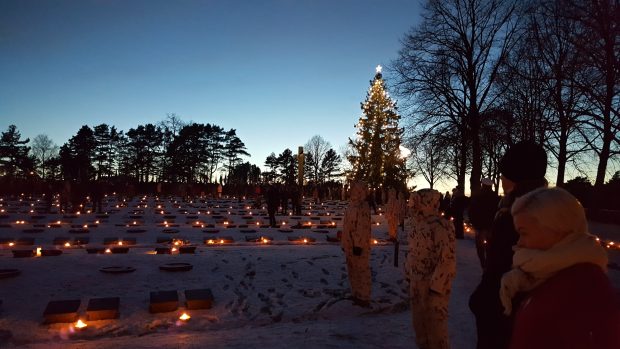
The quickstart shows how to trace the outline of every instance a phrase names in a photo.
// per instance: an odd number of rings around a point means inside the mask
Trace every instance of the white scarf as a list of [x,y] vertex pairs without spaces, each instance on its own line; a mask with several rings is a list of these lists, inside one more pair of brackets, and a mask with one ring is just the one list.
[[501,281],[500,298],[505,310],[504,314],[509,315],[512,311],[512,299],[516,293],[532,290],[560,271],[576,264],[583,263],[590,263],[600,266],[606,273],[608,260],[606,250],[596,241],[596,237],[587,233],[575,233],[567,236],[548,250],[539,250],[514,247],[513,269],[503,275]]

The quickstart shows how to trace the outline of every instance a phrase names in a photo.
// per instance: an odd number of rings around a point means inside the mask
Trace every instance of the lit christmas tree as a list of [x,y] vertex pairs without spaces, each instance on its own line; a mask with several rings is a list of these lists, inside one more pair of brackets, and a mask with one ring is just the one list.
[[404,188],[407,174],[405,166],[405,157],[401,155],[401,141],[403,130],[398,125],[400,117],[397,112],[396,103],[389,97],[381,72],[381,66],[378,66],[365,101],[361,105],[363,113],[355,127],[357,128],[357,136],[355,140],[349,139],[349,143],[353,149],[353,154],[347,157],[353,167],[348,176],[352,179],[360,179],[366,181],[371,188],[392,187],[399,189]]

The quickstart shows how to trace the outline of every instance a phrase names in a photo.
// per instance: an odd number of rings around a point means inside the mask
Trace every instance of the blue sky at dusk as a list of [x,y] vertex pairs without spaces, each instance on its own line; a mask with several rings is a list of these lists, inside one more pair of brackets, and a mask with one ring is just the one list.
[[155,123],[164,119],[167,113],[175,113],[185,121],[217,124],[227,129],[235,128],[251,154],[250,162],[262,166],[267,155],[302,145],[315,134],[323,136],[337,151],[355,131],[353,127],[361,113],[359,105],[364,99],[377,64],[386,65],[397,56],[400,38],[419,20],[420,4],[415,0],[351,0],[311,1],[278,0],[262,1],[130,1],[126,0],[24,1],[1,0],[0,6],[0,126],[4,131],[9,124],[15,124],[25,138],[47,133],[58,145],[64,144],[84,123],[91,127],[104,122],[125,131],[140,124]]

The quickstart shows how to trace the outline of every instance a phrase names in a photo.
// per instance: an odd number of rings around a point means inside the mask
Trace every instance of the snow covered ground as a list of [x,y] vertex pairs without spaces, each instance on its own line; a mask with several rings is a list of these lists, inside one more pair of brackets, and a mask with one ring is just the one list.
[[[312,222],[312,228],[281,232],[277,229],[256,227],[255,222],[265,223],[262,210],[248,208],[251,203],[226,200],[188,203],[166,199],[159,208],[153,197],[142,202],[138,199],[126,204],[85,234],[68,233],[72,225],[92,224],[97,219],[94,214],[83,214],[75,218],[65,218],[59,214],[47,216],[34,223],[23,203],[14,214],[9,208],[21,203],[4,201],[0,222],[11,226],[0,228],[0,238],[35,237],[35,246],[3,246],[0,252],[0,269],[15,268],[22,271],[20,276],[0,280],[0,346],[24,346],[36,348],[176,348],[248,348],[416,348],[402,266],[406,246],[401,246],[399,267],[393,267],[394,247],[382,241],[386,236],[386,226],[383,216],[373,215],[373,236],[379,240],[372,250],[373,301],[369,309],[354,306],[350,301],[343,254],[338,244],[325,241],[327,236],[333,236],[340,227],[344,203],[329,202],[322,205],[306,206],[303,217],[279,216],[278,222],[286,221],[289,227],[299,222]],[[453,348],[475,348],[475,324],[466,302],[480,278],[480,271],[472,238],[457,241],[457,276],[454,282],[450,306],[450,334]],[[77,330],[70,324],[43,325],[43,309],[51,300],[82,299],[80,313],[84,314],[88,298],[120,297],[120,318],[115,320],[90,321],[85,329]],[[150,291],[186,289],[210,288],[215,296],[212,309],[187,311],[192,317],[186,323],[177,319],[184,310],[182,301],[178,311],[155,314],[148,313]],[[137,243],[127,254],[87,254],[84,247],[55,246],[64,254],[53,257],[13,258],[11,250],[37,247],[52,248],[54,237],[90,237],[87,247],[102,246],[104,238],[136,237]],[[195,254],[155,255],[156,239],[163,236],[184,240],[198,247]],[[185,262],[193,264],[192,271],[171,273],[159,270],[158,266],[172,262]],[[137,269],[133,273],[114,275],[101,273],[99,269],[108,266],[130,266]],[[608,238],[620,238],[620,230],[618,226],[592,225]],[[48,224],[62,221],[60,228],[46,228],[40,233],[22,232],[39,224]],[[271,236],[274,240],[269,244],[246,242],[245,236]],[[315,243],[288,242],[288,236],[304,236],[316,239]],[[177,233],[164,233],[163,220],[170,224],[178,224]],[[620,271],[611,269],[610,275],[616,287],[620,287]],[[232,236],[236,243],[220,245],[215,237]],[[610,251],[611,261],[620,263],[620,252]],[[146,232],[129,234],[128,229],[143,228]],[[116,210],[114,197],[109,199],[109,210]],[[216,244],[205,244],[204,239],[214,239]],[[215,228],[202,228],[201,224],[212,224]],[[255,229],[256,233],[243,233],[247,229]],[[16,224],[16,220],[26,220],[25,224]],[[248,224],[248,228],[239,228],[239,224]],[[213,229],[220,232],[202,232]]]

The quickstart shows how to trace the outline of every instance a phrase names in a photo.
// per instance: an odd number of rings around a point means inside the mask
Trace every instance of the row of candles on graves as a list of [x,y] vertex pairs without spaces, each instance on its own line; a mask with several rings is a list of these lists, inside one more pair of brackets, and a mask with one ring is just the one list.
[[[81,319],[79,319],[69,327],[69,331],[71,332],[76,331],[81,331],[85,330],[88,326],[87,322]],[[184,323],[190,321],[191,317],[187,311],[183,311],[179,317],[178,318],[179,321],[177,321],[176,325],[179,326]]]
[[[596,240],[603,246],[609,249],[616,249],[620,250],[620,242],[607,239],[601,239],[597,236]],[[162,204],[155,205],[155,212],[161,215],[170,214],[164,210]],[[188,223],[197,228],[204,228],[210,226],[200,221],[189,222]],[[474,233],[473,227],[468,222],[463,223],[465,232],[470,234]],[[165,220],[157,226],[168,228],[176,224]],[[135,220],[124,225],[127,227],[143,225],[140,221]],[[141,202],[135,207],[140,208],[147,208],[148,204],[144,202],[147,198],[143,197]],[[63,224],[60,220],[47,225],[48,228],[54,227],[58,227]],[[15,225],[24,225],[28,223],[24,220],[16,220]],[[126,200],[123,198],[123,204],[117,204],[115,208],[126,206]],[[223,207],[216,205],[215,208],[220,208],[233,209],[233,206]],[[223,226],[231,225],[230,221],[222,221]],[[300,224],[310,226],[313,222],[307,221]],[[85,224],[80,227],[84,229],[89,229],[89,224]],[[0,207],[3,207],[4,198],[0,198]],[[335,227],[336,223],[333,221],[326,223]],[[221,213],[230,215],[232,212],[229,210]],[[249,216],[255,215],[251,210],[246,214]],[[211,216],[212,211],[208,210],[204,213]],[[5,212],[5,208],[0,208],[0,214]],[[280,225],[286,225],[287,221],[281,221]],[[60,207],[60,203],[56,200],[55,206]],[[253,224],[260,226],[261,222],[257,221]],[[245,206],[245,210],[250,210],[251,206]],[[202,211],[197,211],[195,215],[200,215]],[[101,222],[97,220],[93,223],[97,225]],[[330,217],[330,212],[326,212],[325,215]],[[173,204],[177,205],[179,201],[173,201]],[[75,213],[78,216],[82,213],[79,211]],[[312,212],[307,212],[306,215],[310,216]],[[35,213],[32,208],[29,213]],[[292,211],[287,214],[292,217]],[[382,211],[377,214],[382,217]],[[381,224],[379,222],[375,222],[377,226]],[[91,213],[91,210],[87,210],[86,213]],[[35,207],[32,202],[30,207]],[[265,211],[265,206],[261,208]],[[39,202],[40,198],[35,201]],[[20,197],[19,201],[23,201]],[[155,199],[159,202],[159,198]],[[381,207],[377,210],[381,211]]]

